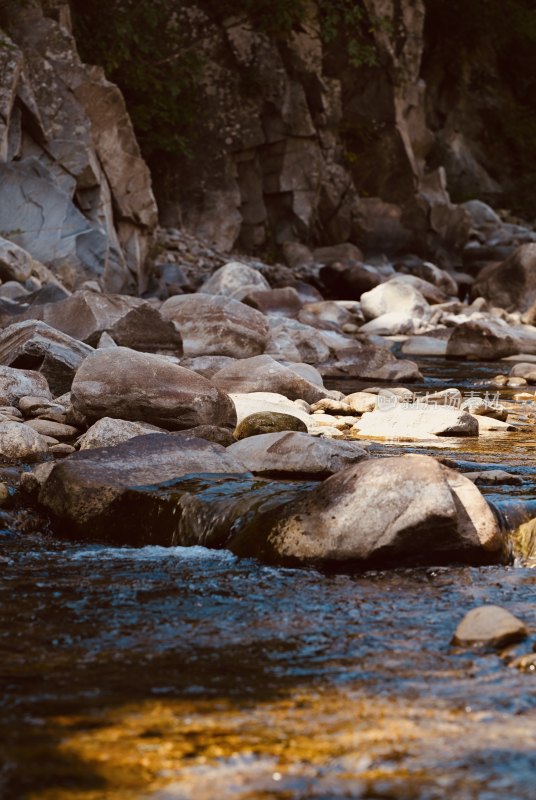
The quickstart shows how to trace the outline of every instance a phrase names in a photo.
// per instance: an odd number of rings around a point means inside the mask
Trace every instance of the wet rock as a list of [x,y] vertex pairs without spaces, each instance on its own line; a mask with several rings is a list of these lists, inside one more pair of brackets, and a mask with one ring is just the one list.
[[234,433],[234,439],[239,440],[251,437],[267,434],[271,434],[290,431],[307,433],[307,425],[299,418],[290,414],[270,411],[258,412],[250,415],[241,420]]
[[237,360],[213,375],[212,380],[216,386],[229,393],[268,392],[273,392],[284,395],[291,400],[302,399],[309,403],[313,403],[329,395],[329,390],[319,386],[293,370],[291,366],[284,366],[267,355]]
[[479,319],[464,322],[455,327],[448,341],[446,353],[447,358],[462,358],[474,360],[498,360],[504,357],[520,352],[520,346],[515,336],[509,327],[494,320],[485,320]]
[[527,311],[536,299],[536,242],[520,246],[509,258],[499,264],[493,264],[480,272],[472,289],[473,296],[481,295],[494,305],[509,310]]
[[381,278],[374,268],[361,264],[346,264],[335,262],[322,268],[319,273],[319,279],[328,292],[336,299],[359,300],[362,294],[369,291],[381,283]]
[[172,436],[165,434],[151,434],[134,438],[115,446],[89,449],[73,454],[55,465],[40,492],[39,501],[55,518],[57,529],[71,536],[81,535],[90,539],[102,539],[132,544],[156,544],[171,545],[180,519],[180,509],[177,500],[165,503],[166,487],[162,485],[189,475],[201,473],[237,474],[246,472],[244,466],[227,452],[225,448],[205,440],[186,436]]
[[46,441],[41,435],[26,424],[7,421],[9,422],[0,422],[0,457],[8,461],[30,461],[38,459],[44,456],[47,451],[47,446]]
[[305,432],[272,432],[250,437],[232,445],[228,451],[255,474],[316,475],[326,475],[335,473],[368,457],[367,451],[353,443],[314,438]]
[[253,414],[262,413],[276,413],[294,416],[303,422],[308,428],[312,424],[311,415],[299,406],[299,401],[294,402],[282,395],[271,392],[253,392],[249,393],[231,393],[230,396],[234,404],[236,410],[238,425],[246,418]]
[[31,370],[20,369],[7,366],[0,366],[0,400],[2,404],[8,405],[18,403],[20,399],[28,395],[38,395],[44,399],[51,400],[52,396],[46,378],[38,372]]
[[240,262],[229,262],[214,272],[200,287],[199,292],[214,295],[222,295],[239,300],[241,292],[248,293],[255,290],[265,291],[271,289],[270,285],[260,271]]
[[418,319],[426,319],[430,313],[429,305],[421,293],[412,286],[399,283],[394,279],[378,286],[370,291],[365,293],[361,297],[361,308],[364,315],[367,320],[375,319],[386,313],[399,312]]
[[258,311],[237,301],[224,296],[214,296],[206,294],[173,296],[162,305],[161,312],[163,318],[175,322],[182,336],[185,356],[221,355],[236,358],[246,358],[258,355],[265,351],[269,332],[269,327],[265,316]]
[[528,635],[527,626],[507,610],[495,605],[486,605],[470,610],[457,627],[451,644],[462,646],[480,645],[500,648],[510,643],[522,640]]
[[389,404],[385,403],[373,412],[365,413],[353,429],[361,435],[382,438],[422,439],[433,438],[437,436],[478,436],[479,428],[477,419],[466,412],[443,406],[436,407],[423,404],[416,404],[406,407],[395,405],[389,409]]
[[[76,371],[85,358],[94,352],[93,348],[39,321],[28,320],[11,324],[0,333],[0,363],[24,369],[36,370],[45,377],[52,392],[58,395],[69,390]],[[39,392],[30,390],[24,394],[38,394]]]
[[77,441],[80,450],[102,447],[113,446],[129,440],[135,437],[164,431],[156,426],[146,423],[134,422],[126,420],[103,417],[91,426]]
[[124,420],[147,422],[170,430],[191,428],[201,424],[212,424],[235,427],[236,419],[233,404],[227,395],[202,376],[174,364],[165,357],[143,353],[119,347],[107,350],[98,350],[84,362],[76,374],[72,387],[71,396],[74,410],[92,422],[105,417],[116,417]]
[[273,512],[260,515],[231,541],[230,548],[238,554],[253,556],[270,562],[303,565],[320,563],[346,569],[372,565],[435,564],[459,561],[474,563],[488,563],[503,559],[503,541],[494,515],[479,491],[468,479],[441,465],[429,456],[407,455],[398,457],[366,460],[327,479],[312,493],[304,493],[300,499]]

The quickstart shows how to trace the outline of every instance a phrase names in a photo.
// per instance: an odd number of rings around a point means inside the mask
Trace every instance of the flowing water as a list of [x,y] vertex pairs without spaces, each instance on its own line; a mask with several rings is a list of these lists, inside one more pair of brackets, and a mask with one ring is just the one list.
[[[529,660],[525,672],[508,665],[514,656],[530,653],[536,640],[536,575],[531,560],[508,567],[445,567],[333,576],[313,570],[273,569],[223,551],[200,548],[121,548],[62,541],[42,531],[21,532],[8,527],[7,519],[0,533],[0,682],[0,798],[40,800],[228,800],[294,800],[344,798],[408,800],[532,800],[536,795],[536,673]],[[517,433],[484,435],[476,442],[464,439],[407,446],[394,442],[377,449],[377,456],[409,450],[437,454],[463,469],[501,467],[524,479],[522,485],[486,487],[486,494],[507,525],[532,515],[536,491],[533,457],[536,435],[530,423]],[[533,633],[528,640],[505,651],[467,651],[450,645],[455,627],[466,611],[485,602],[505,606],[522,619]],[[433,390],[453,385],[468,389],[501,370],[495,365],[463,367],[432,360],[423,367]],[[272,484],[272,493],[293,492],[288,484]],[[342,390],[360,388],[349,381]]]

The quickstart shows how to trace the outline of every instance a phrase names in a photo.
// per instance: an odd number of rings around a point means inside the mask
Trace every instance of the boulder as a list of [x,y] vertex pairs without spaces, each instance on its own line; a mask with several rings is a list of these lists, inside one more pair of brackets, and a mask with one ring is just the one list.
[[508,326],[491,319],[475,319],[456,325],[447,343],[446,358],[462,358],[475,360],[494,361],[520,352],[520,345],[513,333]]
[[188,436],[202,439],[227,447],[235,442],[234,434],[229,428],[225,428],[214,425],[200,425],[193,428],[180,431],[174,431],[171,435],[180,436]]
[[404,342],[401,347],[401,351],[404,355],[415,356],[426,356],[433,357],[437,356],[444,357],[447,351],[448,338],[437,337],[433,336],[420,335],[411,337]]
[[462,646],[478,645],[482,646],[503,647],[509,644],[526,638],[528,631],[524,623],[507,610],[495,605],[485,605],[473,609],[467,613],[457,627],[451,644]]
[[428,456],[406,455],[395,457],[365,460],[328,478],[313,492],[304,492],[301,498],[278,509],[260,514],[231,540],[229,547],[239,555],[253,556],[269,562],[296,565],[320,564],[341,569],[353,569],[357,567],[437,564],[453,562],[492,563],[505,559],[503,539],[493,512],[472,482]]
[[[14,323],[0,332],[0,364],[34,370],[42,374],[55,395],[59,395],[69,391],[75,373],[85,358],[94,352],[93,348],[39,321],[27,320]],[[39,394],[42,392],[30,390],[24,394]]]
[[276,413],[280,414],[291,415],[302,421],[309,428],[312,423],[311,415],[285,396],[271,392],[253,392],[249,393],[231,393],[230,396],[236,410],[238,426],[245,418],[258,413]]
[[323,377],[341,378],[350,377],[387,381],[408,382],[421,381],[423,377],[416,363],[408,360],[398,360],[387,347],[370,344],[364,345],[355,341],[351,346],[339,351],[334,358],[317,365],[319,370]]
[[360,327],[360,331],[369,335],[381,335],[385,336],[404,334],[411,334],[415,333],[416,327],[416,321],[414,317],[406,312],[392,311],[381,315],[369,321]]
[[452,274],[430,262],[419,260],[409,263],[405,262],[399,265],[397,263],[396,268],[399,272],[411,274],[435,286],[439,289],[446,295],[450,297],[456,297],[458,294],[458,285]]
[[273,392],[284,395],[291,400],[302,399],[309,403],[313,403],[324,397],[329,396],[330,392],[305,378],[293,370],[291,365],[286,367],[267,355],[262,355],[252,358],[242,359],[232,363],[213,375],[212,380],[216,386],[229,393],[268,392]]
[[203,424],[211,424],[235,427],[237,418],[230,398],[212,383],[198,374],[173,364],[167,357],[141,353],[121,347],[110,349],[98,350],[84,362],[76,374],[71,391],[71,398],[74,410],[92,422],[105,417],[113,417],[127,420],[146,422],[171,430],[191,428]]
[[[299,360],[309,364],[319,364],[329,360],[331,353],[330,348],[323,338],[320,332],[312,326],[303,324],[296,319],[269,318],[271,329],[270,335],[266,345],[266,351],[286,360],[291,360],[297,355]],[[350,346],[353,340],[347,340]]]
[[514,378],[522,378],[529,384],[536,384],[536,363],[530,363],[522,362],[514,365],[510,372],[510,376]]
[[324,476],[335,473],[368,457],[366,450],[352,442],[315,438],[304,432],[287,432],[271,432],[245,438],[228,448],[228,452],[239,460],[249,470],[255,474],[304,475]]
[[[33,265],[33,260],[27,252],[13,242],[0,237],[0,281],[5,282],[14,281],[19,283],[23,283],[31,276]],[[23,287],[19,285],[18,297],[26,292]]]
[[278,412],[258,412],[250,415],[241,420],[234,433],[234,439],[239,440],[261,435],[274,434],[290,431],[307,433],[307,425],[300,419],[294,415]]
[[430,406],[420,403],[406,406],[396,405],[390,408],[387,402],[387,410],[382,410],[381,403],[375,411],[364,413],[352,430],[363,436],[380,438],[417,440],[434,438],[438,436],[478,436],[479,430],[478,420],[469,413],[445,406]]
[[115,446],[89,449],[75,453],[54,466],[40,492],[39,501],[55,518],[56,529],[72,536],[118,541],[130,544],[152,544],[171,545],[180,523],[181,510],[178,498],[169,493],[171,483],[187,476],[201,473],[240,474],[246,472],[244,466],[221,446],[195,437],[166,435],[157,433],[135,437]]
[[84,450],[93,448],[113,446],[129,440],[134,437],[146,435],[164,431],[162,429],[150,424],[106,417],[103,417],[91,426],[77,441],[80,450]]
[[255,356],[264,352],[268,341],[269,327],[266,317],[258,311],[242,303],[224,296],[213,296],[206,294],[173,296],[163,304],[160,311],[164,320],[170,320],[178,326],[183,342],[184,354],[190,357],[210,355],[219,355],[237,358],[246,358]]
[[245,290],[246,294],[251,291],[263,291],[270,290],[270,285],[259,270],[249,266],[240,262],[229,262],[214,272],[200,287],[199,292],[214,295],[221,295],[241,300],[240,294]]
[[0,366],[0,405],[12,405],[17,403],[22,398],[26,396],[37,396],[51,401],[52,397],[46,378],[38,372],[4,366]]
[[351,324],[355,324],[355,319],[348,310],[338,303],[330,301],[324,301],[316,303],[308,303],[304,305],[298,316],[299,321],[305,324],[316,328],[340,331],[343,325]]
[[251,291],[241,299],[243,303],[258,310],[264,314],[271,314],[276,316],[291,317],[297,317],[301,309],[303,304],[298,293],[295,288],[289,287],[275,289]]
[[47,443],[45,438],[26,424],[15,422],[5,421],[7,422],[0,422],[0,458],[9,461],[32,461],[43,457],[47,451]]
[[235,363],[236,359],[226,356],[199,356],[197,357],[180,359],[180,366],[193,371],[207,378],[212,378],[213,375],[228,365]]
[[480,272],[472,288],[472,296],[483,296],[493,305],[512,311],[516,310],[526,312],[536,300],[536,242],[519,246],[511,256],[501,263],[491,265]]
[[426,319],[430,314],[430,308],[422,293],[410,285],[400,283],[394,279],[380,285],[361,296],[361,309],[366,319],[371,320],[389,312],[401,312],[418,319]]

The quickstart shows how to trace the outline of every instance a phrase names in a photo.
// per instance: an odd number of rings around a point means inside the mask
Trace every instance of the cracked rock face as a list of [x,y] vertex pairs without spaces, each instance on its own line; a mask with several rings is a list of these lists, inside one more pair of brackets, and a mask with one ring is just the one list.
[[23,248],[35,259],[49,267],[70,290],[87,280],[98,280],[107,291],[144,290],[147,278],[144,265],[149,241],[157,220],[156,205],[152,194],[150,174],[141,156],[121,93],[105,79],[101,69],[85,66],[79,59],[73,37],[68,29],[69,17],[64,6],[59,9],[57,21],[46,16],[38,3],[23,4],[8,0],[1,9],[8,24],[0,36],[0,70],[2,77],[0,92],[0,235]]

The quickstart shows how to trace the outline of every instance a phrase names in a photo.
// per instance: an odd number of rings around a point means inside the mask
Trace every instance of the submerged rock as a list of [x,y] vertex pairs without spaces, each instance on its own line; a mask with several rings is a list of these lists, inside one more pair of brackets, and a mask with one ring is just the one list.
[[504,559],[503,539],[493,512],[472,482],[428,456],[407,455],[398,457],[368,460],[340,472],[324,481],[313,493],[308,493],[295,502],[273,512],[259,515],[230,542],[230,549],[241,555],[254,556],[270,562],[303,565],[320,563],[345,569],[369,565],[435,564],[452,562],[491,563]]
[[524,624],[507,610],[495,605],[486,605],[470,610],[457,627],[452,641],[454,645],[468,646],[473,645],[483,645],[497,647],[502,647],[510,643],[522,640],[527,636],[528,630]]

